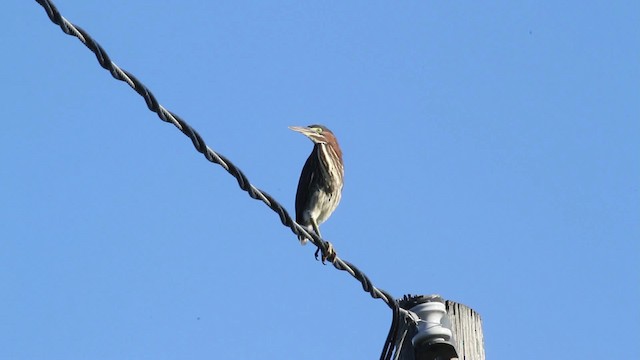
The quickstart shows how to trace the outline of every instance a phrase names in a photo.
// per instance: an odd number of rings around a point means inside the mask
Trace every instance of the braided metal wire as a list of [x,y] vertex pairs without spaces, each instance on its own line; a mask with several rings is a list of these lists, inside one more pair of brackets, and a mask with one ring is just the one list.
[[196,150],[204,155],[207,160],[221,166],[236,179],[240,188],[248,193],[251,198],[261,201],[279,215],[281,223],[290,228],[294,234],[304,236],[320,249],[324,259],[329,259],[336,269],[348,272],[362,284],[363,290],[369,293],[372,297],[381,299],[393,310],[395,319],[396,314],[401,314],[407,321],[415,323],[415,315],[399,307],[395,298],[385,291],[374,286],[365,274],[352,264],[339,258],[335,253],[329,243],[313,232],[308,231],[293,220],[287,211],[270,195],[252,185],[244,173],[230,161],[222,155],[209,148],[197,131],[177,115],[160,105],[151,91],[134,76],[130,73],[113,63],[106,52],[86,31],[70,22],[62,16],[50,0],[36,0],[45,10],[51,21],[60,26],[63,32],[69,35],[77,37],[82,43],[94,53],[99,63],[104,69],[108,70],[115,79],[125,82],[141,96],[145,101],[149,110],[155,112],[162,121],[172,124],[191,140]]

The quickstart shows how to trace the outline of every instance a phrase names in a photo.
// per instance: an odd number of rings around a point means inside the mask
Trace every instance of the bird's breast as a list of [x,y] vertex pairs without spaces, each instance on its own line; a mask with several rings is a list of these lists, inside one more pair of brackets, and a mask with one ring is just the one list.
[[341,187],[338,189],[333,189],[333,191],[328,191],[325,189],[317,189],[312,196],[311,203],[315,205],[309,209],[308,216],[315,219],[320,224],[326,221],[338,206],[341,198]]

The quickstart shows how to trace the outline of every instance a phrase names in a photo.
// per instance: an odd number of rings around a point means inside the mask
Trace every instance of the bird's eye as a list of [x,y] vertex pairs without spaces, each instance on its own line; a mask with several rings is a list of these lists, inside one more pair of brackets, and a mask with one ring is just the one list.
[[322,128],[318,127],[317,127],[313,129],[315,130],[315,131],[320,134],[322,133]]

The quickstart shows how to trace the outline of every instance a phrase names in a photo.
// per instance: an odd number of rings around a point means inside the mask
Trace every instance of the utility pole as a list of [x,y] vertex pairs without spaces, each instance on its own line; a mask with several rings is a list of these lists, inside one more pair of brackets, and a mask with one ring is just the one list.
[[465,305],[444,299],[438,295],[421,295],[417,296],[405,295],[399,303],[401,308],[412,311],[420,317],[417,327],[403,323],[398,326],[397,343],[400,360],[448,360],[452,359],[469,360],[485,360],[484,343],[481,320],[480,316],[473,310]]

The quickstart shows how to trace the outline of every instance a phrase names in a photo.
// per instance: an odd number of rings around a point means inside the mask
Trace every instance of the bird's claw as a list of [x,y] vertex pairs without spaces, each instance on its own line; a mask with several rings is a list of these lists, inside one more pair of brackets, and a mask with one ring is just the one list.
[[[336,257],[336,253],[331,243],[327,241],[327,242],[324,243],[328,246],[327,247],[326,253],[322,251],[321,261],[323,265],[326,265],[325,261],[328,260],[332,263],[333,263]],[[318,260],[318,255],[319,255],[321,251],[321,247],[318,247],[314,255],[316,260]]]

